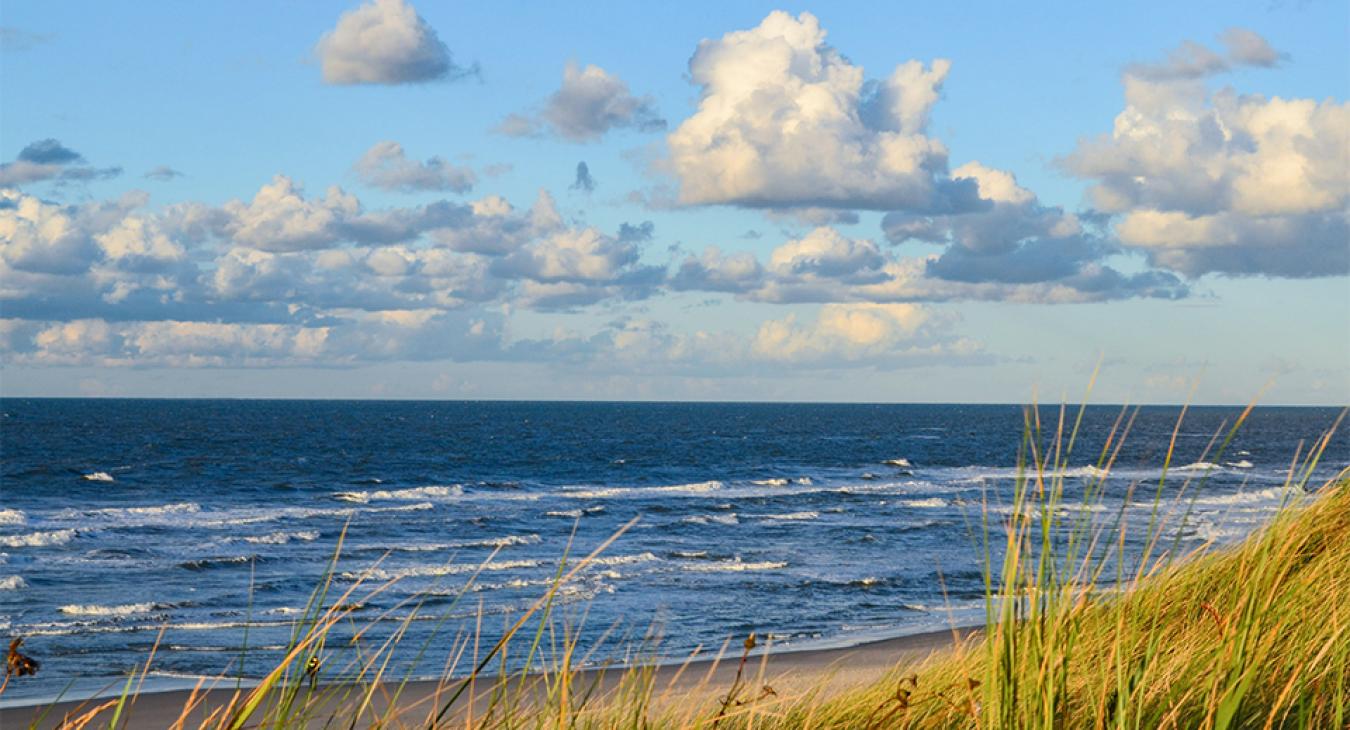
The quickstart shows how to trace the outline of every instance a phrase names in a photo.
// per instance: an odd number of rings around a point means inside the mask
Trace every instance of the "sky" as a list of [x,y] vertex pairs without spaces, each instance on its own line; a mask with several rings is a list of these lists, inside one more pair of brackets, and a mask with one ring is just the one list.
[[304,2],[104,3],[3,0],[0,24],[0,395],[30,396],[1014,402],[1084,399],[1097,402],[1350,404],[1350,11],[1344,2],[1044,3],[829,3],[813,7],[736,3]]

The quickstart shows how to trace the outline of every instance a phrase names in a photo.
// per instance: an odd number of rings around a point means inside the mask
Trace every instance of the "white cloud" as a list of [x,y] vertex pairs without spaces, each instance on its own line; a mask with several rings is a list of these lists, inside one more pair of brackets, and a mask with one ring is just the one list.
[[655,100],[649,96],[635,97],[623,80],[595,65],[580,66],[570,61],[564,69],[562,87],[550,96],[539,116],[510,115],[498,128],[501,133],[513,136],[526,136],[535,134],[545,128],[563,138],[575,142],[595,141],[612,129],[632,128],[641,131],[654,131],[666,129],[666,122],[656,109]]
[[435,32],[408,2],[401,0],[374,0],[342,14],[335,28],[320,39],[315,50],[321,64],[324,81],[330,84],[397,84],[427,82],[470,73],[454,65],[448,49]]
[[394,141],[383,141],[375,144],[355,163],[353,169],[366,184],[384,189],[405,192],[446,190],[458,193],[469,192],[476,182],[476,176],[471,169],[456,166],[438,156],[434,156],[423,162],[408,159],[402,146]]
[[844,278],[866,271],[875,271],[884,263],[884,259],[876,244],[869,240],[845,238],[832,228],[822,227],[812,231],[802,238],[787,242],[773,251],[769,260],[769,267],[783,276],[806,276],[817,275]]
[[336,186],[329,187],[325,197],[306,199],[302,187],[284,175],[276,175],[271,183],[263,185],[250,202],[231,201],[222,208],[230,217],[227,227],[228,234],[238,244],[271,251],[286,251],[325,247],[333,245],[343,239],[343,224],[359,215],[360,207],[358,199]]
[[1241,95],[1228,88],[1209,94],[1200,81],[1144,78],[1128,73],[1124,79],[1126,108],[1116,117],[1113,132],[1083,141],[1061,164],[1071,173],[1094,182],[1088,193],[1097,207],[1118,217],[1116,232],[1122,243],[1144,252],[1153,263],[1194,277],[1208,272],[1294,276],[1338,275],[1350,271],[1346,210],[1350,203],[1350,136],[1350,105],[1343,102]]
[[947,148],[926,133],[927,119],[951,64],[941,59],[926,67],[915,60],[901,65],[882,83],[867,83],[863,71],[825,42],[826,32],[809,12],[795,17],[775,10],[757,28],[729,33],[719,39],[702,41],[690,62],[690,79],[702,89],[697,111],[668,136],[669,166],[680,182],[679,199],[684,204],[725,204],[773,208],[804,207],[943,210],[963,208],[974,195],[968,187],[946,179]]

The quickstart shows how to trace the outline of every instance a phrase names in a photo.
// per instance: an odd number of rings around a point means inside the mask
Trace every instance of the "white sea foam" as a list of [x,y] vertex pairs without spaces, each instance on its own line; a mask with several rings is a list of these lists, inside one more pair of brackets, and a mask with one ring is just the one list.
[[668,494],[702,494],[715,491],[723,488],[723,483],[715,480],[701,482],[661,486],[645,487],[620,487],[562,491],[559,496],[581,499],[594,499],[613,498]]
[[26,587],[27,585],[21,576],[13,575],[0,578],[0,590],[18,590]]
[[244,542],[255,544],[286,544],[292,542],[308,542],[317,539],[320,533],[316,531],[311,530],[307,531],[288,532],[281,531],[258,536],[248,536],[241,538]]
[[73,529],[60,529],[62,530],[40,531],[25,534],[0,536],[0,546],[11,547],[41,547],[62,545],[71,541],[78,533]]
[[706,525],[710,524],[735,525],[739,524],[739,519],[735,513],[721,515],[697,515],[685,517],[681,521],[682,523]]
[[392,490],[352,491],[335,492],[332,496],[337,500],[362,504],[368,503],[372,501],[397,501],[442,500],[457,498],[463,495],[463,488],[458,485],[433,485],[421,487]]
[[16,509],[0,508],[0,525],[21,525],[26,523],[27,519],[26,515],[23,511]]
[[193,502],[182,502],[148,506],[116,508],[109,508],[79,511],[67,510],[57,515],[58,518],[69,517],[74,513],[87,517],[122,519],[130,517],[154,517],[172,515],[194,514],[200,512],[200,505]]
[[740,572],[777,570],[788,566],[786,562],[765,561],[757,562],[744,562],[738,558],[732,560],[695,563],[685,565],[682,569],[687,572]]
[[107,472],[98,471],[82,475],[84,480],[96,482],[112,482],[116,480]]
[[1279,486],[1261,490],[1245,491],[1219,495],[1205,494],[1194,499],[1194,504],[1200,506],[1223,506],[1265,504],[1272,506],[1278,505],[1281,501],[1292,498],[1302,492],[1298,489]]
[[538,567],[543,564],[541,560],[516,560],[493,561],[485,564],[459,564],[414,566],[400,569],[375,569],[367,571],[352,571],[343,573],[342,577],[347,580],[371,580],[384,581],[396,579],[416,577],[437,577],[466,574],[478,571],[498,571],[524,569]]
[[819,518],[820,514],[815,511],[803,511],[790,513],[772,514],[756,515],[756,517],[767,520],[778,521],[807,521]]
[[1246,459],[1242,459],[1235,462],[1227,462],[1226,465],[1233,468],[1244,469],[1251,469],[1254,465],[1252,462]]
[[907,468],[912,466],[911,462],[906,458],[898,458],[896,459],[889,459],[882,462],[884,464],[897,467]]
[[643,552],[643,553],[631,555],[607,556],[598,557],[590,561],[589,565],[600,566],[608,566],[623,565],[655,561],[660,559],[651,552]]
[[899,500],[897,503],[903,506],[918,508],[940,508],[948,506],[948,502],[941,498],[934,497],[930,498],[905,500]]
[[558,517],[576,519],[582,516],[582,509],[574,509],[572,510],[550,511],[545,512],[545,516],[554,517]]
[[764,486],[787,486],[790,482],[790,480],[785,478],[769,478],[767,479],[753,480],[751,483],[755,485]]
[[161,604],[147,602],[142,603],[115,605],[81,604],[73,604],[61,606],[58,610],[63,614],[80,616],[123,617],[149,613],[166,608]]
[[1193,471],[1209,471],[1222,469],[1221,465],[1212,462],[1204,461],[1198,461],[1173,469],[1176,471],[1188,472]]

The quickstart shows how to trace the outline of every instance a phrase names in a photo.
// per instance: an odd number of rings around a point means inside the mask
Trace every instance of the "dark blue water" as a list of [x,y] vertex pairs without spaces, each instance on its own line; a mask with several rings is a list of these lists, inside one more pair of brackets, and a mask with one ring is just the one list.
[[[86,687],[114,680],[146,655],[167,625],[154,670],[159,678],[240,672],[240,649],[249,646],[242,673],[256,675],[287,641],[292,623],[327,567],[344,526],[348,526],[336,584],[342,591],[366,571],[370,585],[399,580],[353,615],[378,638],[409,614],[412,595],[423,602],[403,644],[416,648],[435,633],[433,659],[415,672],[435,675],[459,630],[472,627],[481,603],[484,644],[544,591],[575,528],[573,553],[585,552],[636,516],[640,521],[561,595],[560,617],[582,626],[583,646],[660,627],[663,649],[673,655],[755,630],[788,647],[839,644],[981,621],[983,594],[978,536],[982,499],[996,516],[1009,497],[1024,432],[1024,410],[1011,406],[61,400],[4,399],[0,520],[0,626],[44,662],[41,674],[10,687],[5,701],[53,693],[78,676]],[[1180,430],[1167,497],[1189,482],[1196,496],[1190,516],[1174,520],[1184,548],[1241,537],[1280,504],[1291,459],[1333,424],[1340,411],[1314,408],[1259,408],[1221,456],[1214,440],[1240,409],[1193,408]],[[1179,410],[1158,406],[1139,410],[1110,477],[1100,514],[1113,515],[1135,483],[1146,482],[1128,515],[1145,515]],[[1070,501],[1095,479],[1099,452],[1121,413],[1117,407],[1090,408],[1066,473]],[[1334,438],[1313,482],[1322,481],[1350,462],[1350,440]],[[453,602],[478,566],[484,568],[464,600]],[[1042,409],[1045,431],[1053,430],[1054,409]]]

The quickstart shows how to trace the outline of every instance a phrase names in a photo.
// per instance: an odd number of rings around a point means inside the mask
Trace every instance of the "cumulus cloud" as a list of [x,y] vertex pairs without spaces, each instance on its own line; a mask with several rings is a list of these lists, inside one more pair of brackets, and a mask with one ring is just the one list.
[[[989,245],[968,247],[958,241],[969,234],[958,231],[952,222],[943,218],[916,221],[887,217],[887,235],[897,242],[918,238],[948,246],[942,254],[908,257],[885,251],[868,239],[850,239],[829,228],[820,228],[774,249],[765,266],[749,253],[725,253],[716,246],[706,248],[701,255],[684,257],[669,283],[676,290],[732,293],[749,300],[775,303],[832,302],[886,303],[978,300],[1054,303],[1081,302],[1137,297],[1177,298],[1187,295],[1187,288],[1173,273],[1149,271],[1126,275],[1101,263],[1098,259],[1114,251],[1102,239],[1066,230],[1053,233],[1062,221],[1043,222],[1043,236],[1036,229],[1006,246]],[[1004,217],[1015,222],[1019,216],[1034,215],[1034,211],[1011,212]],[[998,228],[996,220],[970,224]],[[1020,204],[1031,206],[1034,199]]]
[[54,139],[49,138],[30,143],[21,150],[14,161],[0,164],[0,186],[15,186],[52,180],[63,181],[83,181],[114,178],[122,173],[121,167],[96,168],[87,165],[83,156]]
[[727,204],[765,208],[807,207],[939,211],[962,210],[975,203],[974,186],[947,178],[947,147],[927,134],[928,118],[951,64],[942,58],[926,65],[914,60],[901,64],[883,81],[867,81],[862,70],[825,42],[826,33],[814,15],[774,11],[756,27],[701,42],[689,63],[691,81],[701,88],[698,110],[668,136],[669,168],[679,180],[679,200],[685,204]]
[[342,85],[361,84],[396,84],[417,83],[462,77],[476,72],[455,65],[449,50],[426,21],[405,0],[374,0],[342,14],[335,28],[322,36],[315,48],[325,83]]
[[356,162],[353,169],[365,184],[384,189],[402,192],[431,191],[448,191],[463,193],[470,191],[476,182],[476,176],[471,169],[456,166],[436,155],[423,162],[408,159],[402,146],[394,141],[383,141],[375,144]]
[[656,109],[655,101],[651,96],[635,97],[623,80],[595,65],[580,66],[570,61],[564,69],[562,87],[549,97],[538,115],[510,114],[496,130],[509,136],[528,136],[547,131],[572,142],[587,142],[597,140],[612,129],[635,129],[643,132],[664,130],[667,124]]
[[[1350,231],[1345,212],[1350,204],[1350,137],[1350,104],[1330,100],[1270,98],[1223,89],[1210,93],[1199,79],[1142,74],[1132,67],[1124,76],[1125,104],[1110,133],[1083,140],[1060,164],[1069,172],[1092,183],[1088,193],[1095,207],[1116,217],[1115,232],[1122,244],[1144,253],[1152,264],[1192,276],[1213,272],[1237,275],[1324,276],[1350,272]],[[1244,59],[1273,59],[1253,37],[1229,43]]]

